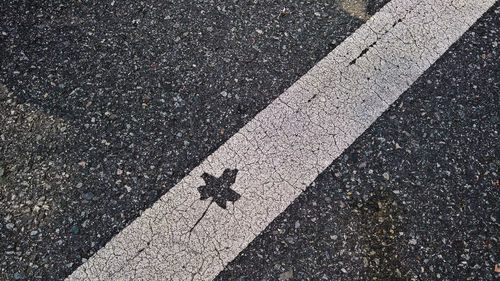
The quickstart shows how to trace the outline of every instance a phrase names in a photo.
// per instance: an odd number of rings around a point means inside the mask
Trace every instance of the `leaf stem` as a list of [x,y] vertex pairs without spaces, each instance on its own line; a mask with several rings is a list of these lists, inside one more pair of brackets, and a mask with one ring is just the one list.
[[191,233],[193,230],[198,224],[201,220],[206,214],[209,208],[213,202],[214,201],[213,198],[212,198],[209,204],[205,210],[202,215],[193,226],[190,230],[189,232]]

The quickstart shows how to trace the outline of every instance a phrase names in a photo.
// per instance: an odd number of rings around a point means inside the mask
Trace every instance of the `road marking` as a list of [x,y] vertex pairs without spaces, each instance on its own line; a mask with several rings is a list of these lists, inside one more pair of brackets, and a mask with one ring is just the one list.
[[73,273],[67,280],[211,280],[242,250],[363,132],[493,4],[496,0],[394,0],[387,4],[361,27],[240,130],[160,199]]

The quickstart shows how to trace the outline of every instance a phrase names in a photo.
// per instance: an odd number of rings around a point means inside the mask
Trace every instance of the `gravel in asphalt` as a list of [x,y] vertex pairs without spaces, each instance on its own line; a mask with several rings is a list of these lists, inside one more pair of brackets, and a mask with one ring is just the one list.
[[[79,1],[65,2],[53,0],[33,2],[11,0],[0,5],[0,83],[5,85],[0,98],[1,137],[0,142],[0,250],[0,280],[32,279],[55,280],[65,277],[162,195],[187,173],[359,26],[363,23],[332,3],[320,1],[253,1],[238,3],[232,1],[175,3],[171,1]],[[369,1],[368,13],[374,13],[385,1]]]
[[221,272],[215,280],[498,280],[500,273],[495,273],[495,265],[500,262],[499,248],[500,218],[499,200],[500,196],[499,180],[500,160],[499,129],[500,115],[500,76],[498,42],[500,5],[498,2],[457,42],[352,145],[283,213]]

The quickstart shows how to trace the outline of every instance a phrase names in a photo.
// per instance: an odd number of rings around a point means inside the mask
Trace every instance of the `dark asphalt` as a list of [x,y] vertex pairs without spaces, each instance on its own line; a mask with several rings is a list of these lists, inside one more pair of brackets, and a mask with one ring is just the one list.
[[[47,1],[4,1],[0,7],[0,81],[7,88],[0,91],[0,280],[59,280],[65,277],[162,195],[187,173],[359,26],[361,22],[337,8],[336,4],[323,1],[233,1],[192,1],[180,4],[175,1]],[[373,14],[385,1],[369,1],[368,10]]]
[[221,272],[216,280],[468,280],[499,280],[500,273],[495,273],[495,264],[500,263],[500,187],[499,183],[500,159],[500,54],[498,46],[500,27],[500,3],[486,14],[351,146],[283,213],[232,262]]

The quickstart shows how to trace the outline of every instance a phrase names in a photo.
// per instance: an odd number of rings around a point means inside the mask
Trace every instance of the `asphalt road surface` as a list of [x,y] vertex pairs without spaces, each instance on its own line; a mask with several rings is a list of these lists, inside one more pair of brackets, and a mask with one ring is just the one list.
[[[0,5],[0,220],[0,280],[63,280],[99,251],[103,246],[190,173],[309,70],[359,28],[389,1],[201,1],[185,3],[149,1],[74,1],[70,3],[54,1],[6,1]],[[233,259],[217,275],[216,280],[495,280],[498,276],[500,227],[499,186],[500,147],[499,136],[500,107],[499,2],[494,4],[363,133],[330,164],[321,169],[314,181],[303,188],[284,210]],[[227,189],[242,175],[206,175],[200,183],[217,204],[202,200],[212,210],[230,210],[247,197],[226,191],[220,199],[210,186],[224,185],[224,178],[230,178]],[[195,218],[197,228],[205,222]]]

